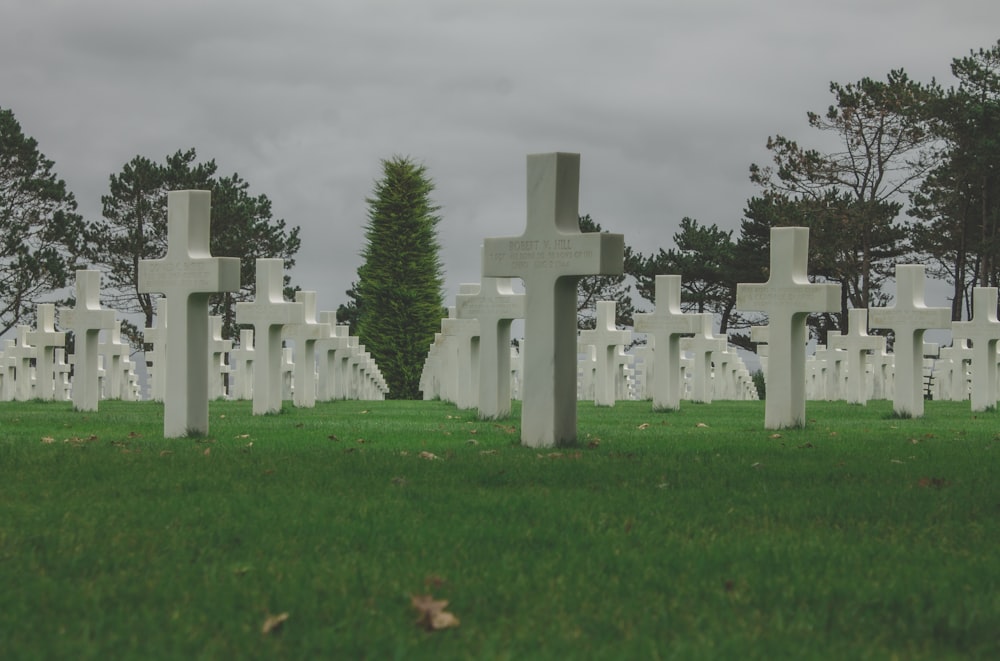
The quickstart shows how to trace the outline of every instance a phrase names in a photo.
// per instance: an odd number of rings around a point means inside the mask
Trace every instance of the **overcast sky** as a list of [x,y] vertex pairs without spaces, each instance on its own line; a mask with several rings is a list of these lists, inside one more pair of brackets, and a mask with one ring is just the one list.
[[360,266],[366,205],[383,158],[404,154],[424,164],[437,187],[433,198],[442,208],[439,229],[449,305],[460,283],[479,281],[479,245],[484,237],[520,234],[524,227],[525,155],[555,150],[582,154],[580,210],[645,254],[670,245],[682,216],[735,230],[747,199],[758,192],[747,178],[750,163],[768,163],[767,137],[780,133],[807,145],[820,145],[806,123],[806,111],[823,111],[831,102],[830,81],[846,83],[904,68],[913,79],[951,85],[950,60],[993,45],[1000,36],[1000,4],[995,0],[603,0],[287,0],[283,2],[184,0],[0,0],[0,107],[10,109],[76,196],[85,217],[98,218],[109,177],[138,154],[161,162],[167,154],[194,146],[202,160],[215,159],[221,175],[237,172],[273,202],[274,215],[301,227],[303,243],[292,277],[296,285],[318,292],[320,309],[336,309]]

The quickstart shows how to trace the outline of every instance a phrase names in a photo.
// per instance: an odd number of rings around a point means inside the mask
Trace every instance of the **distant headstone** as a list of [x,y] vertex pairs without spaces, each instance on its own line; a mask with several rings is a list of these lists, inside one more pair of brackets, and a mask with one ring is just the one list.
[[295,301],[303,305],[304,322],[289,324],[284,327],[283,336],[295,342],[295,360],[293,370],[293,378],[296,385],[293,395],[293,403],[296,407],[314,408],[317,397],[316,352],[317,342],[330,337],[332,330],[329,324],[318,321],[316,317],[317,312],[316,291],[296,291]]
[[725,350],[727,343],[726,338],[713,336],[713,322],[712,315],[707,313],[697,315],[700,319],[700,327],[692,337],[685,337],[680,340],[680,348],[685,351],[690,351],[693,355],[690,371],[691,379],[690,401],[701,403],[710,403],[712,399],[712,355],[716,352]]
[[476,293],[460,294],[456,297],[456,313],[459,318],[476,318],[479,323],[479,341],[478,400],[479,418],[486,420],[508,417],[511,409],[510,366],[510,332],[512,320],[524,318],[524,294],[514,293],[511,278],[499,278],[483,277]]
[[233,399],[242,400],[251,400],[253,391],[253,364],[254,360],[253,329],[241,329],[239,347],[230,351],[231,383],[230,395]]
[[631,331],[619,330],[616,326],[616,301],[597,301],[596,306],[596,324],[594,329],[580,331],[579,343],[594,346],[596,350],[596,361],[594,403],[598,406],[614,406],[616,401],[617,363],[618,347],[631,343]]
[[681,275],[656,275],[654,284],[655,310],[651,313],[639,313],[634,315],[634,327],[636,331],[648,334],[652,339],[652,383],[647,378],[647,388],[652,388],[653,410],[678,410],[683,392],[682,387],[680,363],[680,339],[682,335],[693,335],[701,330],[703,321],[697,314],[684,314],[681,310]]
[[972,376],[971,403],[972,411],[984,411],[995,408],[997,403],[997,345],[1000,340],[1000,321],[997,316],[998,289],[994,287],[975,287],[973,291],[973,318],[968,321],[952,322],[953,336],[956,344],[962,340],[970,340],[972,344],[971,372]]
[[573,444],[577,441],[576,384],[577,283],[580,277],[590,275],[621,275],[624,263],[624,237],[620,234],[580,232],[578,210],[580,158],[577,154],[554,153],[529,156],[527,162],[527,219],[525,232],[519,236],[485,239],[482,275],[489,277],[520,277],[525,283],[525,336],[527,340],[523,361],[523,394],[521,441],[525,446],[538,447]]
[[168,192],[168,248],[165,257],[157,260],[139,260],[138,289],[140,293],[160,292],[166,296],[166,309],[169,322],[167,328],[164,409],[164,438],[174,438],[208,433],[208,402],[209,398],[207,357],[209,349],[209,298],[212,294],[239,290],[240,284],[240,259],[233,257],[212,257],[210,250],[210,226],[211,192],[188,190]]
[[28,343],[36,348],[36,388],[35,397],[48,401],[56,399],[56,355],[55,351],[65,345],[65,332],[55,331],[55,306],[51,304],[38,304],[37,309],[37,316],[36,329],[27,333],[26,339]]
[[846,334],[830,334],[827,341],[831,347],[846,351],[846,391],[843,398],[849,403],[865,405],[867,401],[867,358],[870,353],[883,352],[885,348],[885,337],[868,335],[868,311],[865,307],[848,310],[848,326]]
[[771,228],[770,265],[768,282],[761,284],[738,283],[737,288],[737,308],[743,310],[758,310],[767,314],[770,352],[767,371],[767,394],[765,402],[765,428],[774,429],[805,426],[805,350],[807,338],[806,321],[808,314],[819,312],[834,312],[840,310],[840,286],[833,284],[810,283],[807,275],[809,230],[802,227]]
[[896,265],[896,300],[894,306],[869,309],[869,323],[874,328],[886,328],[894,330],[894,412],[901,417],[921,417],[924,411],[923,382],[923,336],[926,329],[946,329],[951,327],[951,310],[943,307],[931,308],[925,304],[924,266],[918,264]]
[[78,270],[76,274],[76,302],[74,308],[59,308],[59,320],[62,327],[73,331],[75,351],[73,364],[72,399],[75,409],[81,411],[97,411],[99,399],[98,349],[100,331],[113,328],[115,324],[115,311],[108,309],[102,309],[99,301],[101,272],[94,270]]
[[279,258],[256,259],[256,294],[253,302],[239,302],[236,306],[236,319],[239,324],[253,326],[255,345],[253,396],[253,415],[261,415],[280,411],[282,400],[282,355],[281,336],[283,325],[305,322],[304,304],[285,301],[283,297],[283,260]]

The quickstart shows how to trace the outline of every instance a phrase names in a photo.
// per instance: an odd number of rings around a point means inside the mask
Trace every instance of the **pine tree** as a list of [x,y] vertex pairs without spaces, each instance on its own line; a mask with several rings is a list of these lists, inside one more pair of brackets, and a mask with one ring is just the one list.
[[53,292],[72,284],[74,269],[82,267],[83,256],[88,247],[85,222],[77,212],[77,203],[63,180],[59,179],[53,171],[54,164],[39,151],[37,141],[24,135],[12,111],[0,108],[0,335],[21,323],[33,323],[36,303],[53,300]]
[[357,315],[357,336],[376,361],[386,380],[391,399],[413,399],[419,397],[419,377],[429,347],[444,315],[443,274],[436,231],[439,207],[434,205],[429,197],[434,188],[424,166],[414,163],[411,159],[396,156],[382,161],[383,176],[375,185],[372,198],[365,199],[369,207],[363,263],[358,270],[358,279],[352,289]]

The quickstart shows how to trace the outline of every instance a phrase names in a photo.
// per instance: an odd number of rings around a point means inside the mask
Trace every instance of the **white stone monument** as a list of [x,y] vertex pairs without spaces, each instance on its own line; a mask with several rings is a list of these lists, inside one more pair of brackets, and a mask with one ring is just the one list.
[[281,336],[283,325],[305,322],[304,304],[285,301],[283,297],[283,260],[278,258],[256,259],[256,294],[253,302],[239,302],[236,306],[236,319],[239,324],[253,326],[255,345],[254,349],[253,390],[253,415],[259,415],[280,412],[282,399],[282,355]]
[[100,331],[113,328],[115,324],[115,311],[108,309],[102,309],[99,301],[100,287],[100,272],[95,270],[78,270],[76,274],[76,302],[74,308],[60,308],[59,313],[59,320],[62,327],[73,331],[75,350],[73,364],[72,399],[75,410],[86,411],[97,411],[99,399],[98,349]]
[[634,326],[636,331],[648,334],[652,341],[652,381],[647,380],[646,387],[652,389],[653,410],[678,410],[683,391],[680,364],[680,336],[691,335],[701,330],[703,321],[697,314],[684,314],[681,310],[681,275],[656,275],[654,284],[655,310],[651,313],[638,313],[634,315]]
[[631,341],[631,331],[619,330],[616,325],[616,303],[612,301],[597,301],[596,307],[595,329],[580,331],[579,344],[595,346],[596,352],[594,404],[598,406],[614,406],[616,399],[616,385],[618,373],[617,364],[618,347],[626,345]]
[[957,321],[952,324],[953,335],[956,345],[962,340],[971,340],[973,356],[970,363],[972,376],[971,405],[972,411],[980,412],[996,408],[997,398],[997,345],[1000,340],[1000,321],[997,316],[998,289],[994,287],[975,287],[973,291],[973,318],[968,321]]
[[509,417],[511,409],[510,366],[510,332],[512,320],[524,318],[524,294],[514,293],[511,278],[499,278],[483,277],[477,291],[469,294],[459,294],[456,298],[456,313],[459,318],[476,318],[479,323],[479,334],[478,407],[480,419],[488,420]]
[[166,296],[167,326],[165,391],[164,398],[164,438],[174,438],[208,433],[208,404],[209,398],[207,357],[209,350],[209,298],[212,294],[238,290],[240,286],[240,259],[233,257],[212,257],[210,250],[210,226],[211,192],[188,190],[168,192],[168,249],[164,258],[156,260],[139,260],[138,289],[140,293],[160,292]]
[[37,309],[36,329],[27,333],[27,342],[36,348],[36,388],[35,397],[48,401],[56,399],[56,355],[55,351],[65,345],[65,332],[55,331],[55,304],[38,304]]
[[923,336],[926,329],[946,329],[951,327],[951,310],[943,307],[931,308],[925,304],[924,265],[896,265],[896,300],[894,306],[869,309],[869,321],[872,328],[891,328],[894,332],[894,411],[897,416],[911,418],[922,417],[924,408],[923,385]]
[[529,156],[527,160],[527,219],[525,232],[519,236],[486,239],[484,243],[483,275],[487,277],[519,277],[525,282],[525,353],[523,359],[523,394],[521,441],[525,446],[542,447],[573,444],[577,441],[576,382],[577,283],[580,277],[590,275],[621,275],[624,264],[624,237],[620,234],[580,232],[578,209],[580,158],[577,154],[554,153]]
[[770,352],[767,373],[767,394],[765,404],[765,429],[777,429],[805,426],[805,350],[807,338],[806,319],[808,314],[818,312],[834,312],[840,309],[840,287],[835,284],[810,283],[808,277],[808,228],[796,227],[771,228],[770,266],[768,282],[761,284],[738,283],[737,288],[737,308],[743,310],[758,310],[767,314]]
[[885,337],[868,335],[868,311],[865,307],[848,310],[848,326],[846,334],[829,334],[828,343],[831,347],[846,351],[846,361],[847,365],[844,398],[848,403],[866,405],[867,401],[867,358],[870,353],[885,352]]
[[293,379],[296,385],[293,394],[293,404],[298,407],[307,408],[314,408],[317,396],[316,353],[316,342],[330,337],[332,330],[329,324],[317,320],[317,304],[315,291],[296,291],[295,301],[302,304],[304,319],[302,323],[289,324],[284,327],[283,337],[290,339],[295,343],[295,359],[293,369]]

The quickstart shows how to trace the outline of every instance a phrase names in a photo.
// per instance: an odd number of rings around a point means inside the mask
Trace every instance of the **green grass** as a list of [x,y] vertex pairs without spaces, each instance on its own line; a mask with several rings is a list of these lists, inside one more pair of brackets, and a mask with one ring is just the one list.
[[[68,404],[0,403],[0,658],[145,659],[167,658],[772,659],[997,658],[1000,654],[1000,435],[1000,414],[971,414],[967,403],[928,402],[924,419],[895,420],[886,401],[862,407],[810,402],[805,430],[764,431],[762,403],[686,404],[679,413],[653,413],[648,402],[601,408],[579,404],[580,447],[545,451],[522,448],[517,443],[517,419],[489,423],[441,402],[340,402],[253,418],[247,402],[212,402],[210,434],[200,439],[163,440],[160,404],[102,402],[99,413],[74,413]],[[417,627],[409,596],[427,593],[448,601],[461,626],[431,633]],[[267,616],[289,613],[283,627],[266,635],[260,630]]]

